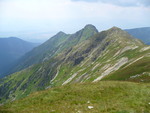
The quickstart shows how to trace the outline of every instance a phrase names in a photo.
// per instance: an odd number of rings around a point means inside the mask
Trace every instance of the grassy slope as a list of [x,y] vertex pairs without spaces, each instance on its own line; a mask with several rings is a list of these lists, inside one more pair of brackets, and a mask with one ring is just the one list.
[[[118,113],[135,112],[148,112],[149,103],[150,101],[149,97],[150,85],[148,84],[124,82],[110,82],[106,81],[94,83],[90,83],[98,77],[108,68],[116,64],[117,61],[124,57],[128,57],[129,61],[118,70],[110,74],[103,79],[106,80],[127,80],[132,81],[149,82],[149,68],[150,56],[149,58],[150,49],[144,51],[140,51],[146,46],[139,41],[135,39],[130,38],[130,36],[117,28],[113,28],[108,31],[101,32],[94,36],[93,38],[80,43],[68,50],[62,52],[57,55],[52,59],[48,61],[41,64],[35,65],[25,70],[16,73],[12,75],[0,80],[0,101],[2,102],[16,100],[15,102],[2,106],[0,112],[14,112],[14,113],[18,112],[31,113],[29,112],[37,113],[41,111],[42,113],[53,112],[59,113],[66,112],[68,113],[73,112],[104,112],[114,112]],[[48,87],[60,86],[67,80],[71,78],[75,74],[77,75],[69,81],[67,85],[40,92],[37,92],[27,97],[31,93],[35,91],[42,90]],[[121,52],[125,47],[132,47],[136,47],[138,48],[128,50],[122,53]],[[76,82],[87,82],[89,83],[79,84],[68,85]],[[79,32],[75,34],[79,36],[82,34],[84,38],[84,32]],[[79,41],[74,35],[73,37],[74,39],[75,43]],[[76,62],[78,58],[82,58],[83,56],[84,60]],[[130,79],[130,77],[137,75],[138,74],[141,76]],[[91,105],[95,107],[89,110],[87,107]],[[133,62],[141,57],[144,57],[139,60],[135,62]],[[27,98],[21,100],[17,100],[24,97]],[[120,52],[117,56],[114,55],[120,51]],[[69,41],[66,45],[70,45]],[[53,81],[52,79],[56,76],[56,77]],[[85,30],[85,35],[87,32]],[[90,103],[88,104],[88,100]],[[130,65],[128,64],[133,63]]]
[[54,55],[55,55],[55,52],[59,49],[60,45],[66,41],[70,35],[66,34],[62,32],[57,33],[55,36],[54,36],[48,40],[46,42],[35,48],[31,51],[30,51],[27,53],[19,60],[18,61],[10,71],[11,71],[10,73],[19,71],[28,67],[34,64],[36,64],[44,61],[45,60],[49,59],[50,58]]
[[[100,82],[92,83],[77,84],[67,85],[39,92],[34,93],[25,98],[21,100],[10,103],[0,107],[0,112],[3,113],[55,113],[107,113],[129,113],[133,112],[140,113],[145,112],[143,113],[148,113],[150,100],[149,94],[150,90],[150,84],[135,83],[125,82],[104,81]],[[93,109],[89,109],[88,106],[93,106],[94,108]]]

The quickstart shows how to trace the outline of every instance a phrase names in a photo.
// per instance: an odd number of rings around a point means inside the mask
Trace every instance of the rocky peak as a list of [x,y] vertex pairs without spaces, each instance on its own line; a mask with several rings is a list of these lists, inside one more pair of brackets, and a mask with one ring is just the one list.
[[108,30],[113,32],[114,31],[124,31],[120,28],[115,26],[111,28]]
[[64,35],[67,34],[61,31],[56,34],[57,35]]
[[135,38],[129,34],[125,31],[119,28],[114,26],[115,27],[113,27],[108,30],[107,29],[107,33],[108,35],[111,40],[115,39],[119,42],[123,44],[125,44],[129,45],[129,44],[131,45],[135,45],[139,46],[144,44],[139,40]]
[[98,33],[98,31],[95,26],[91,24],[87,24],[84,28],[84,30],[87,29],[92,30]]

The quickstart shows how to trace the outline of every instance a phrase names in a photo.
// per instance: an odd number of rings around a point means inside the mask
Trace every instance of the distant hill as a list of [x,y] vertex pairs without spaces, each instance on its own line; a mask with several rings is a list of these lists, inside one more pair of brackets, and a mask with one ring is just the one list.
[[141,40],[146,44],[150,45],[150,27],[143,27],[141,28],[128,29],[124,30],[126,31],[133,36]]
[[8,68],[12,66],[11,65],[12,63],[23,55],[27,52],[34,48],[34,47],[38,45],[38,44],[25,41],[21,39],[14,37],[11,37],[7,38],[0,38],[0,77],[2,77],[6,71],[8,69],[10,69]]

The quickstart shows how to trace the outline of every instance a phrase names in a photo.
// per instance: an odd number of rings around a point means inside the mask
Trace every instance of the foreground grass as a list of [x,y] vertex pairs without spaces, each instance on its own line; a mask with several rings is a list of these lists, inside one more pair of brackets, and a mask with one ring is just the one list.
[[[92,83],[76,84],[68,85],[43,91],[32,94],[26,98],[4,105],[0,107],[0,113],[149,113],[150,107],[150,84],[134,83],[128,82],[106,81],[101,81],[103,82]],[[88,106],[93,106],[93,108],[89,109]]]

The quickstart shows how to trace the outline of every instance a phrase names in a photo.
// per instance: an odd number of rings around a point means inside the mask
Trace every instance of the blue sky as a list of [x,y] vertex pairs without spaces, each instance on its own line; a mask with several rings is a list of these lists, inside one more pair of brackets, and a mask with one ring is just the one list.
[[78,30],[82,28],[87,24],[92,24],[97,27],[99,31],[107,29],[115,26],[119,27],[123,29],[141,27],[150,27],[150,0],[0,0],[0,31],[1,37],[15,36],[31,41],[45,40],[47,39],[59,31],[63,31],[67,33],[73,33]]

